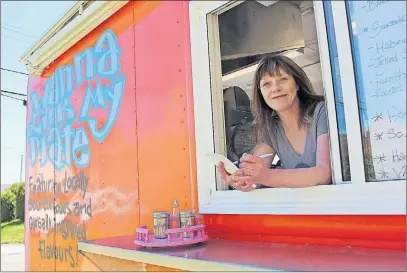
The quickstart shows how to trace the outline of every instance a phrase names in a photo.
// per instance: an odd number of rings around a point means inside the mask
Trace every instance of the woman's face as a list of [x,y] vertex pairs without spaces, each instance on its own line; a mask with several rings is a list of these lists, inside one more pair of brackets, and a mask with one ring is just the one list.
[[298,90],[298,86],[292,76],[282,69],[280,69],[280,76],[276,75],[273,77],[266,75],[263,76],[260,81],[260,89],[263,96],[268,106],[274,110],[278,112],[282,112],[290,109],[292,106],[298,102],[297,92]]

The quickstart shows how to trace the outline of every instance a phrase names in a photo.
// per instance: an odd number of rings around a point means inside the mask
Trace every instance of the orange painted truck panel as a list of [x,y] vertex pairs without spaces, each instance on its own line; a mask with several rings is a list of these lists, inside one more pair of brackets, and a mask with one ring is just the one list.
[[[178,200],[181,209],[191,208],[194,204],[191,195],[192,177],[190,159],[194,151],[191,146],[192,136],[190,127],[194,125],[189,123],[188,108],[188,98],[193,94],[188,86],[186,69],[191,69],[186,64],[188,60],[185,53],[188,49],[186,45],[189,33],[183,28],[188,22],[188,5],[182,1],[177,2],[165,2],[158,6],[150,16],[134,26],[135,40],[135,52],[137,113],[138,117],[137,124],[139,155],[139,190],[143,193],[140,197],[140,223],[152,226],[153,222],[152,213],[157,210],[169,210],[174,200]],[[135,7],[134,13],[137,14],[137,7]]]
[[[26,166],[26,177],[25,190],[26,194],[25,205],[25,256],[26,270],[45,271],[52,269],[55,265],[54,260],[48,259],[42,259],[41,255],[38,250],[39,244],[40,242],[44,244],[54,244],[55,240],[52,236],[47,236],[47,230],[51,229],[51,224],[54,220],[53,201],[54,196],[52,192],[45,193],[40,196],[31,194],[31,183],[36,184],[45,178],[46,180],[54,178],[53,167],[51,163],[46,164],[41,167],[39,161],[32,166],[30,162],[27,159]],[[27,107],[27,121],[30,121],[32,110],[30,95],[31,95],[30,90],[36,90],[39,96],[43,96],[45,83],[47,78],[41,77],[30,77],[28,83],[28,89],[29,93]],[[38,224],[39,216],[42,221],[41,225],[43,229],[34,230],[34,227]],[[26,150],[27,158],[30,153],[30,148],[28,144]],[[42,200],[46,200],[44,204],[41,206]],[[28,138],[28,129],[27,131],[27,140]],[[52,65],[50,69],[52,70]]]

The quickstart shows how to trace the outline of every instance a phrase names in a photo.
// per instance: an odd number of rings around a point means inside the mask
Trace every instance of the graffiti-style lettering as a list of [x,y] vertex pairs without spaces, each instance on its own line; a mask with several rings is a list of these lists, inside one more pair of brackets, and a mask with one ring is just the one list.
[[[88,88],[81,108],[81,112],[79,116],[79,122],[88,121],[89,128],[93,136],[98,142],[102,142],[106,137],[109,133],[112,127],[115,122],[121,104],[124,87],[125,78],[123,74],[112,84],[112,88],[106,86],[103,88],[98,84],[96,88],[96,92],[93,92],[91,88]],[[110,108],[105,126],[100,130],[97,129],[97,122],[95,118],[88,118],[89,111],[91,107],[105,109],[106,105],[104,100],[106,97],[110,104]]]
[[82,170],[78,175],[68,176],[67,172],[65,172],[64,185],[64,194],[70,193],[69,192],[69,191],[73,191],[80,190],[82,193],[82,198],[85,198],[89,182],[88,177],[87,178]]
[[[79,167],[84,167],[88,165],[90,160],[90,152],[88,148],[89,143],[86,132],[85,131],[82,125],[76,132],[73,143],[72,150],[72,154],[75,164]],[[75,155],[78,153],[82,154],[79,156]]]
[[95,54],[98,59],[97,66],[97,72],[99,76],[103,77],[107,77],[111,79],[116,76],[120,69],[120,65],[119,58],[121,54],[121,49],[120,49],[116,39],[115,40],[114,34],[111,30],[107,30],[102,34],[98,40],[95,45]]
[[[32,117],[27,126],[27,140],[30,150],[30,159],[32,167],[40,157],[40,167],[44,167],[47,162],[51,162],[58,171],[65,167],[71,167],[72,161],[78,167],[82,168],[89,165],[91,159],[88,131],[97,142],[103,142],[112,129],[118,114],[123,96],[125,81],[125,74],[119,75],[121,50],[114,32],[106,29],[95,43],[94,48],[89,47],[75,55],[73,59],[73,65],[69,64],[58,67],[45,83],[43,95],[40,97],[38,92],[34,90],[30,94]],[[82,101],[80,109],[77,114],[72,104],[72,96],[75,92],[75,87],[79,89],[82,83],[87,83],[83,98],[78,98]],[[99,126],[97,117],[90,117],[93,109],[107,109],[107,116],[103,126]],[[95,75],[98,76],[94,90],[89,82],[95,79]],[[101,78],[108,79],[109,83],[102,85]],[[83,124],[79,126],[73,126],[75,121]],[[86,123],[89,130],[85,130]]]
[[[93,48],[89,47],[81,53],[76,54],[73,59],[76,83],[76,87],[79,88],[81,85],[83,81],[83,67],[85,67],[85,79],[89,81],[93,79],[95,74],[94,73],[94,63]],[[85,56],[85,61],[86,62],[82,63],[82,60]]]
[[69,264],[73,269],[75,266],[76,262],[73,255],[72,254],[72,246],[68,246],[67,248],[63,247],[57,246],[54,244],[47,244],[45,240],[39,240],[38,251],[40,253],[40,257],[43,261],[43,259],[51,260],[58,260],[61,262],[68,262],[69,260]]
[[69,63],[68,65],[62,66],[57,69],[55,73],[56,81],[55,85],[56,89],[56,95],[57,93],[56,101],[59,101],[60,98],[63,98],[69,96],[73,91],[73,82],[72,67]]
[[85,204],[80,204],[79,202],[75,202],[73,206],[74,206],[74,215],[77,216],[85,215],[85,214],[91,218],[92,218],[92,203],[90,198],[88,204],[84,203]]

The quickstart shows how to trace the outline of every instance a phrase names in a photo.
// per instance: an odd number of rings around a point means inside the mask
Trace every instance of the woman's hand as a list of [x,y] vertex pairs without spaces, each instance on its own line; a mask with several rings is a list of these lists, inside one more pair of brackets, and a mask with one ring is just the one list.
[[238,177],[237,180],[242,183],[250,183],[265,184],[261,182],[268,178],[267,177],[268,172],[269,168],[268,169],[263,159],[257,156],[249,154],[245,154],[241,157],[239,167],[239,171],[243,172],[243,175]]
[[219,162],[217,168],[220,174],[222,179],[229,185],[231,185],[234,189],[246,192],[253,190],[253,182],[239,181],[239,176],[240,178],[243,174],[244,173],[240,170],[236,171],[234,174],[230,175],[225,170],[223,162]]

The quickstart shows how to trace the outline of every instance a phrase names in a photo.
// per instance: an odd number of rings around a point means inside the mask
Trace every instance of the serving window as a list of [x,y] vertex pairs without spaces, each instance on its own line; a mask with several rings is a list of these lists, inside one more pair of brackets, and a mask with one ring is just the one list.
[[[385,186],[372,183],[368,187],[366,181],[388,181],[385,190],[389,199],[396,196],[398,188],[404,192],[386,210],[392,213],[405,210],[405,157],[400,151],[405,151],[405,104],[397,103],[397,129],[387,128],[387,137],[404,141],[385,145],[391,150],[397,150],[397,176],[383,175],[377,161],[384,164],[382,154],[372,140],[373,132],[365,129],[372,119],[376,105],[364,98],[366,85],[373,81],[380,82],[374,71],[365,70],[370,64],[364,63],[358,55],[363,55],[356,45],[362,38],[355,36],[355,18],[361,22],[373,25],[377,17],[373,14],[363,14],[363,3],[368,6],[371,1],[362,1],[352,4],[341,2],[299,1],[220,1],[209,3],[198,2],[190,4],[194,100],[199,204],[203,213],[295,213],[343,212],[349,210],[360,202],[364,203],[362,210],[374,213],[374,207],[368,206]],[[233,191],[220,179],[215,167],[205,162],[204,155],[210,152],[222,153],[234,162],[244,153],[252,150],[255,144],[252,136],[253,118],[250,109],[253,76],[259,61],[265,54],[285,55],[302,67],[311,81],[316,93],[325,96],[329,129],[333,185],[312,187],[304,189],[261,189],[248,193]],[[400,40],[399,47],[405,58],[405,3],[396,2],[397,7],[404,16],[400,14],[397,33],[387,39]],[[394,93],[405,102],[405,59],[401,65],[401,56],[400,63],[393,73],[399,72],[400,91]],[[358,199],[355,195],[344,197],[349,191],[356,194],[359,190],[368,194]],[[280,163],[277,156],[273,162],[273,168]],[[309,205],[308,209],[298,207],[303,202]],[[328,208],[317,208],[325,202],[329,203]],[[388,11],[388,20],[396,21]],[[355,201],[344,206],[345,199]],[[281,209],[283,204],[287,205],[293,209]],[[385,159],[394,159],[394,155],[388,154]],[[371,40],[370,47],[379,41]],[[377,6],[375,13],[384,7]],[[392,110],[391,106],[380,112]],[[390,170],[395,164],[385,167]],[[330,194],[334,195],[331,199],[327,198]],[[373,56],[361,56],[366,59]],[[212,115],[209,120],[208,113]]]

